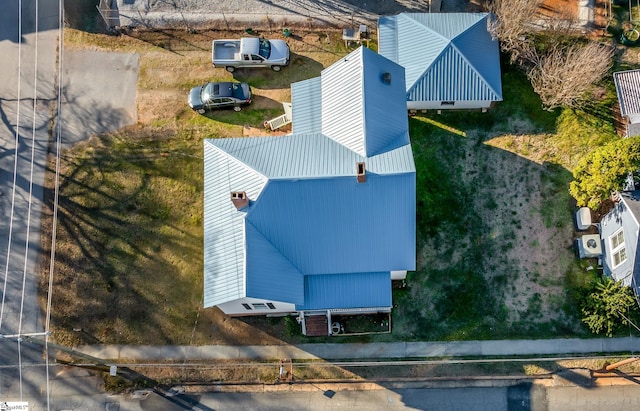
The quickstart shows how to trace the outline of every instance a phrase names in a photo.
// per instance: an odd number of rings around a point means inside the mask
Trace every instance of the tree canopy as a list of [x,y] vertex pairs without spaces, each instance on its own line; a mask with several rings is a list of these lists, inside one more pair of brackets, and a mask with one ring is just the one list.
[[533,30],[531,23],[532,18],[538,11],[544,0],[495,0],[487,3],[488,8],[496,17],[490,21],[489,29],[492,35],[500,40],[500,48],[505,52],[509,54],[512,62],[519,62],[523,60],[527,60],[531,47],[528,36]]
[[628,310],[634,305],[634,298],[629,287],[623,286],[621,282],[616,282],[607,277],[598,281],[593,292],[587,296],[587,298],[582,307],[583,321],[594,334],[606,333],[607,336],[611,337],[617,328],[628,323],[627,316]]
[[578,22],[575,15],[571,13],[555,13],[548,15],[540,12],[543,5],[543,0],[490,0],[486,3],[487,9],[495,15],[490,21],[489,30],[493,36],[499,40],[501,50],[509,55],[510,61],[522,67],[527,74],[536,93],[540,96],[544,109],[551,110],[558,107],[583,108],[592,101],[594,86],[606,76],[613,64],[615,47],[605,42],[589,40],[582,36],[576,36],[574,28]]
[[528,72],[533,88],[540,97],[545,108],[549,110],[559,107],[581,108],[585,106],[591,98],[593,86],[608,74],[613,62],[614,48],[610,46],[592,41],[581,46],[577,41],[567,45],[557,44],[542,53],[535,51],[531,53],[534,60],[533,66]]
[[598,148],[582,158],[573,171],[574,180],[570,184],[570,193],[577,201],[577,206],[587,206],[593,209],[597,209],[603,201],[610,196],[612,191],[620,190],[623,186],[628,174],[637,172],[640,167],[640,136],[618,140]]

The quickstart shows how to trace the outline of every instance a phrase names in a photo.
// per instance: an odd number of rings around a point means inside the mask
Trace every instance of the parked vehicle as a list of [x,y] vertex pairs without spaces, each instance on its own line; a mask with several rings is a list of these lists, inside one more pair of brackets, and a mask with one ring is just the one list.
[[188,101],[190,107],[202,115],[207,110],[232,107],[236,111],[240,111],[242,107],[250,104],[252,95],[250,87],[247,83],[229,82],[211,82],[200,86],[192,88],[189,94]]
[[242,38],[239,40],[231,40],[225,39],[213,40],[212,45],[212,62],[214,67],[223,67],[230,72],[234,72],[236,68],[263,67],[268,67],[276,71],[289,64],[290,53],[289,48],[286,42],[282,40],[269,40],[261,38]]

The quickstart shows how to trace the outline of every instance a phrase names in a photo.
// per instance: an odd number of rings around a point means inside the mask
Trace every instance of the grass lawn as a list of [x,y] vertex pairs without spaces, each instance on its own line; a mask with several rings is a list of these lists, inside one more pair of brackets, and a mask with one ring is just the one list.
[[574,206],[567,190],[571,175],[569,171],[577,159],[591,148],[616,137],[613,127],[604,116],[566,111],[547,112],[540,109],[540,102],[523,75],[506,66],[503,70],[504,101],[487,113],[468,113],[454,112],[413,117],[410,122],[417,172],[418,224],[418,270],[407,278],[406,287],[395,291],[394,338],[437,340],[558,337],[586,335],[573,297],[576,288],[592,280],[592,276],[575,260],[572,240],[574,235],[572,217]]
[[[337,32],[305,33],[290,40],[293,54],[291,66],[278,74],[270,71],[229,73],[210,67],[210,41],[221,33],[149,32],[115,37],[65,30],[66,47],[141,53],[138,95],[138,124],[109,135],[96,137],[65,152],[62,158],[52,322],[54,340],[72,345],[86,343],[173,344],[248,344],[304,341],[291,318],[228,318],[215,309],[202,310],[202,277],[203,139],[264,135],[261,123],[282,113],[281,101],[290,101],[289,83],[313,77],[347,52]],[[571,166],[592,147],[616,138],[609,109],[615,97],[610,85],[603,87],[599,103],[587,112],[543,111],[525,76],[506,66],[503,72],[504,101],[486,113],[475,112],[427,113],[410,118],[410,130],[417,171],[418,271],[409,274],[405,287],[394,287],[393,333],[358,337],[357,341],[437,340],[571,336],[586,336],[572,296],[593,277],[573,256],[572,202],[567,191]],[[205,81],[232,79],[251,82],[256,102],[239,113],[228,111],[198,116],[185,105],[188,89]],[[314,342],[356,340],[356,336],[305,340]],[[44,226],[45,251],[51,228],[50,220]],[[243,33],[225,33],[231,38]],[[44,301],[47,287],[41,286]],[[49,273],[46,260],[42,271]]]

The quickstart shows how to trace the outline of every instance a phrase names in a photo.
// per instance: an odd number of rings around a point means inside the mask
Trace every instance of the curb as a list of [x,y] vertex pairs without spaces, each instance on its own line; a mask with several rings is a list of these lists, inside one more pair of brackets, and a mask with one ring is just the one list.
[[441,379],[435,378],[419,380],[387,380],[365,381],[347,381],[341,380],[329,381],[325,380],[311,381],[300,381],[288,383],[225,383],[202,385],[192,385],[183,387],[185,393],[213,393],[217,392],[226,393],[263,393],[286,392],[314,392],[321,391],[328,395],[328,393],[343,391],[361,391],[438,388],[505,388],[522,384],[530,384],[534,386],[543,388],[562,387],[578,387],[591,388],[615,386],[634,386],[640,384],[640,376],[627,377],[609,376],[594,377],[583,384],[567,382],[554,375],[544,375],[540,376],[510,376],[462,378],[457,379],[445,378]]
[[322,391],[326,392],[349,391],[359,391],[407,389],[444,388],[476,387],[480,388],[495,387],[508,387],[524,383],[540,386],[553,386],[553,375],[527,376],[504,376],[462,377],[458,378],[444,377],[438,377],[419,379],[390,379],[368,380],[309,380],[278,383],[225,383],[183,386],[185,392],[192,393],[219,392],[252,392],[261,393],[284,392],[311,392]]

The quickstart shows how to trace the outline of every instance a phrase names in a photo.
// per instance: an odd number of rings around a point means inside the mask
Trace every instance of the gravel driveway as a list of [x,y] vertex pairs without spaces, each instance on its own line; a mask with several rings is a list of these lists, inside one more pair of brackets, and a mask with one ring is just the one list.
[[461,12],[479,9],[474,5],[479,0],[400,0],[368,0],[364,1],[352,0],[117,0],[117,17],[111,22],[115,26],[179,27],[192,28],[206,26],[233,28],[250,26],[256,28],[304,25],[309,26],[334,26],[341,27],[359,22],[375,25],[379,16],[397,14],[403,12],[435,12],[438,7],[443,12]]

